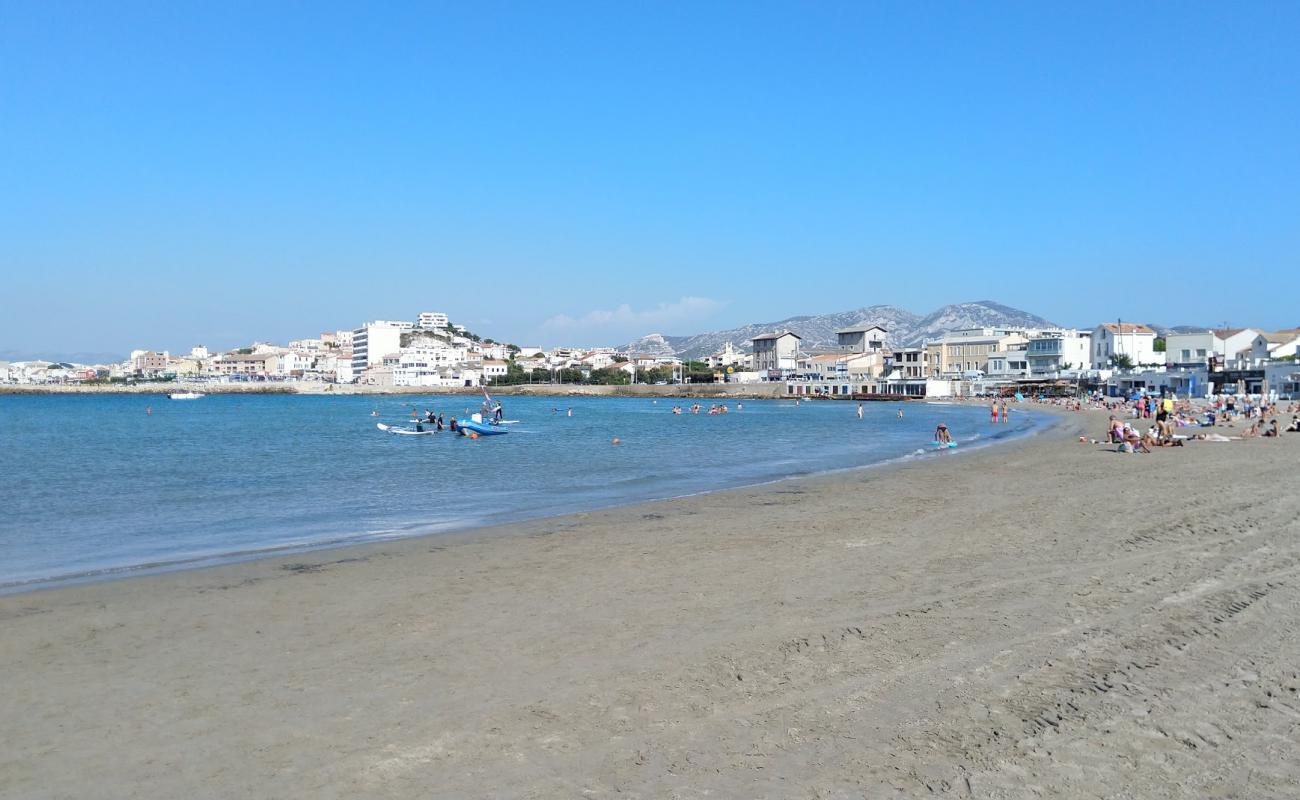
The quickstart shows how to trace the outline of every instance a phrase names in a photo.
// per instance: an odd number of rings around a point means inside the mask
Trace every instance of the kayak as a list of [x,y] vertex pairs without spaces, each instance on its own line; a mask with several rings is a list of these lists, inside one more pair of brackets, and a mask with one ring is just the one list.
[[381,423],[377,423],[377,428],[382,431],[398,435],[432,435],[437,432],[435,429],[420,431],[404,428],[395,427]]

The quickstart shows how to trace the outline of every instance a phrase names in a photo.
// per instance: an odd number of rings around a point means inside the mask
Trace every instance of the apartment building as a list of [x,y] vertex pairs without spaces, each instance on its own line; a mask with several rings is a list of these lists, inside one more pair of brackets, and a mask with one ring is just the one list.
[[796,369],[799,348],[802,337],[792,332],[785,331],[756,337],[751,340],[753,349],[753,370],[761,372],[789,372]]
[[352,372],[358,376],[368,368],[382,363],[384,356],[397,352],[401,345],[401,335],[414,329],[414,324],[410,322],[386,321],[379,320],[366,323],[352,332],[351,340],[352,360]]
[[1023,329],[978,328],[952,331],[936,339],[926,342],[925,347],[929,376],[954,375],[986,371],[988,358],[992,354],[1021,348],[1028,343],[1031,332]]
[[1085,370],[1091,366],[1090,345],[1090,333],[1073,330],[1061,330],[1048,332],[1031,338],[1026,349],[1030,377],[1055,377],[1068,370]]

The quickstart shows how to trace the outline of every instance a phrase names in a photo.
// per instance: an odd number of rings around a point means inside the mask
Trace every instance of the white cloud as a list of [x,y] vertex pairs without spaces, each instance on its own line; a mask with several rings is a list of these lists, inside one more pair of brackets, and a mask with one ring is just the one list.
[[661,303],[651,308],[635,310],[628,304],[622,304],[612,310],[593,310],[577,318],[564,314],[557,315],[546,320],[542,327],[552,330],[569,330],[599,328],[644,329],[659,328],[676,323],[702,319],[723,307],[725,303],[708,298],[687,296],[671,303]]

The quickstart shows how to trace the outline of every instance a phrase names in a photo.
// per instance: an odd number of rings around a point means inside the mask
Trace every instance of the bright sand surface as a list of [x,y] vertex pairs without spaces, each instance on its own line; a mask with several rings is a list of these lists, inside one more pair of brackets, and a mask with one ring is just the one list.
[[0,797],[404,797],[852,798],[871,797],[1300,797],[1300,497],[1295,490],[1300,436],[1190,446],[1125,456],[1075,441],[1080,430],[1099,437],[1106,415],[1086,411],[1031,439],[909,463],[521,524],[464,537],[439,536],[0,597]]

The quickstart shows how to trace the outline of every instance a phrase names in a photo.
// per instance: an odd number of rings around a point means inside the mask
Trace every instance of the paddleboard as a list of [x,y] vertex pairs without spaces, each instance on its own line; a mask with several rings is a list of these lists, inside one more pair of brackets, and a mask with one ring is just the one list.
[[398,435],[433,435],[437,430],[431,430],[419,431],[408,429],[399,428],[387,425],[383,423],[376,423],[379,430]]
[[935,442],[931,442],[932,446],[937,449],[950,448],[956,448],[959,444],[955,442],[946,443]]

